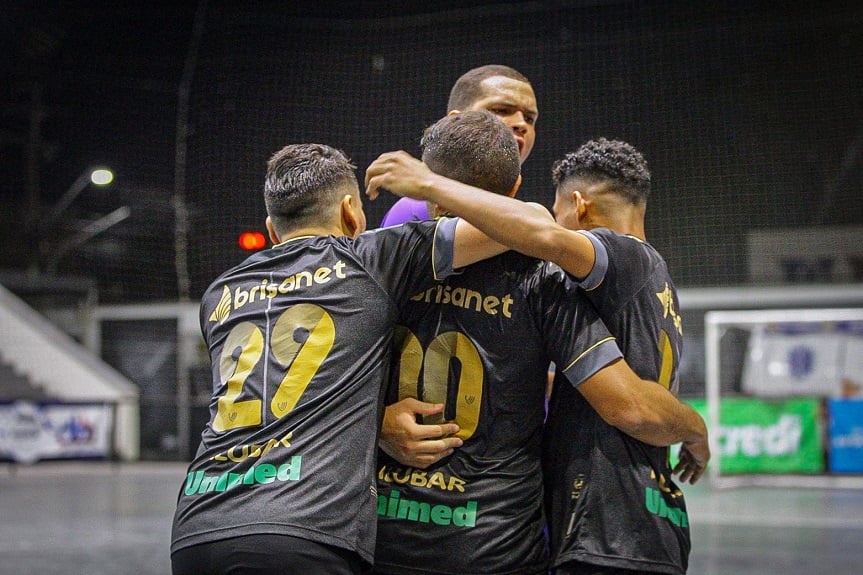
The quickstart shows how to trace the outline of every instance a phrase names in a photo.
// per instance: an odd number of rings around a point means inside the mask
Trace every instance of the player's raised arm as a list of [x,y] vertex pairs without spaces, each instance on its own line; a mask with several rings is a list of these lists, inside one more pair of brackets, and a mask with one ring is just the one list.
[[424,199],[422,189],[432,185],[431,180],[440,178],[447,180],[433,172],[420,160],[403,151],[395,151],[381,154],[366,170],[365,181],[366,193],[371,200],[376,199],[381,191],[387,191],[403,197],[410,197],[416,199]]
[[[428,178],[430,182],[439,179],[444,186],[450,182],[459,186],[464,185],[457,181],[442,177],[431,171],[424,163],[404,151],[383,154],[366,170],[366,194],[373,200],[377,198],[381,190],[390,191],[404,197],[414,197],[412,190],[428,185],[423,182]],[[507,251],[508,247],[495,241],[463,218],[456,225],[454,240],[454,249],[453,268],[460,268]]]
[[367,195],[374,200],[382,189],[401,196],[433,202],[449,213],[463,218],[496,241],[525,254],[554,262],[580,280],[588,276],[595,262],[595,250],[590,240],[582,234],[565,228],[553,221],[545,209],[504,195],[492,193],[439,175],[431,171],[423,162],[402,151],[384,153],[371,164],[366,173],[365,183]]

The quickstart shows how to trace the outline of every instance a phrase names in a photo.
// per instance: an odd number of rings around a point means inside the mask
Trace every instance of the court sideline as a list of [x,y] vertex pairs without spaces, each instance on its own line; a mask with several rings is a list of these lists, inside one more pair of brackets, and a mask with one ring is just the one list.
[[[184,478],[185,464],[173,463],[43,462],[29,467],[0,463],[0,575],[165,575],[171,573],[168,552],[171,519],[176,495]],[[703,484],[685,487],[694,540],[689,573],[693,575],[799,575],[815,573],[850,575],[863,572],[863,490],[840,490],[754,487],[714,490],[703,479]]]

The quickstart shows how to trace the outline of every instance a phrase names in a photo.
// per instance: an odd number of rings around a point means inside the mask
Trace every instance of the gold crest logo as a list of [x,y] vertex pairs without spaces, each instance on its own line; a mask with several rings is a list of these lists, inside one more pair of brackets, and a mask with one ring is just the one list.
[[231,301],[231,294],[227,285],[225,285],[219,302],[215,309],[209,318],[209,321],[216,321],[223,323],[230,316],[232,302]]

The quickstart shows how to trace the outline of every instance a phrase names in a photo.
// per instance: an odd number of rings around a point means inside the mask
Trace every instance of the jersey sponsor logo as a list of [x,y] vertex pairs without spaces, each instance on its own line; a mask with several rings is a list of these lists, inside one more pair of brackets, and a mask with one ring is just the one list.
[[[572,489],[570,496],[571,501],[575,502],[579,500],[583,492],[585,485],[585,475],[580,473],[579,473],[573,481],[572,484]],[[566,538],[570,537],[574,528],[577,514],[574,510],[570,516],[570,518],[565,535]]]
[[437,471],[430,473],[426,471],[409,467],[405,468],[401,467],[389,467],[385,465],[380,468],[378,475],[378,479],[383,482],[418,487],[435,488],[446,491],[456,491],[464,493],[466,481],[454,475],[447,476],[443,471]]
[[645,487],[645,507],[651,513],[661,518],[665,518],[676,526],[685,528],[689,527],[688,516],[687,512],[679,508],[670,506],[666,503],[665,499],[660,491],[649,487]]
[[478,505],[476,501],[467,501],[464,506],[452,507],[442,504],[432,505],[425,502],[402,499],[400,491],[394,490],[388,495],[378,495],[378,503],[377,514],[382,517],[446,526],[452,526],[471,528],[476,525]]
[[682,319],[674,306],[674,300],[673,293],[666,281],[664,290],[655,294],[659,300],[663,308],[663,317],[671,317],[673,324],[680,335],[682,335]]
[[277,481],[283,482],[300,480],[301,474],[302,455],[293,455],[290,462],[277,466],[269,463],[253,465],[243,473],[227,472],[216,475],[208,475],[203,470],[188,472],[183,495],[190,496],[213,492],[223,492],[244,485],[255,485],[268,484]]
[[225,285],[219,303],[209,318],[209,321],[218,321],[222,323],[227,319],[231,311],[231,292],[227,285]]
[[266,454],[272,449],[280,445],[284,447],[291,447],[290,440],[292,437],[292,432],[290,432],[279,439],[270,439],[264,444],[241,444],[233,446],[227,450],[219,453],[209,458],[212,461],[227,461],[240,462],[248,458],[258,458]]
[[664,495],[673,499],[683,496],[683,493],[679,488],[669,481],[668,477],[663,473],[658,474],[651,468],[650,476],[651,480],[657,481],[660,490]]
[[248,287],[236,287],[232,293],[228,285],[224,285],[219,303],[209,317],[209,321],[224,323],[233,311],[253,302],[261,302],[274,297],[318,284],[326,284],[334,279],[343,279],[347,277],[344,268],[346,264],[340,260],[331,267],[323,266],[311,271],[301,271],[285,278],[280,282],[263,279],[259,284]]
[[509,293],[502,296],[490,295],[484,295],[477,291],[461,287],[454,288],[448,285],[437,285],[412,297],[410,301],[445,305],[449,305],[490,315],[496,315],[500,314],[507,318],[512,318],[512,306],[514,301]]

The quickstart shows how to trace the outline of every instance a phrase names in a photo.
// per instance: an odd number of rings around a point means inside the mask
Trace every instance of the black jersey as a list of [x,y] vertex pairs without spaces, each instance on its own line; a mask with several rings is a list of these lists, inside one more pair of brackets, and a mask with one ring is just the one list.
[[250,534],[285,534],[355,551],[367,561],[372,561],[376,528],[375,461],[382,408],[382,385],[390,367],[393,331],[400,308],[416,293],[434,284],[433,270],[439,277],[451,271],[454,220],[442,220],[439,225],[434,220],[367,232],[354,239],[329,236],[299,237],[254,255],[218,278],[204,294],[200,310],[202,331],[211,356],[213,387],[209,421],[180,491],[173,527],[171,551],[199,543]]
[[375,573],[484,575],[545,573],[548,565],[547,543],[544,536],[540,450],[548,364],[554,360],[577,384],[622,355],[590,303],[565,296],[567,278],[559,267],[511,251],[469,267],[439,285],[418,293],[405,309],[404,326],[396,336],[396,366],[388,402],[411,396],[427,402],[446,403],[443,419],[458,422],[464,443],[452,456],[425,470],[404,467],[382,453],[378,474],[378,538],[375,562]]
[[[556,566],[573,560],[599,565],[660,573],[685,574],[690,548],[689,524],[683,494],[672,480],[668,447],[652,447],[629,436],[604,422],[577,391],[556,381],[551,399],[543,453],[552,553]],[[580,284],[617,340],[629,365],[642,378],[656,381],[677,393],[682,334],[677,294],[661,254],[645,242],[604,229],[585,232],[595,245],[598,259],[591,275]]]

